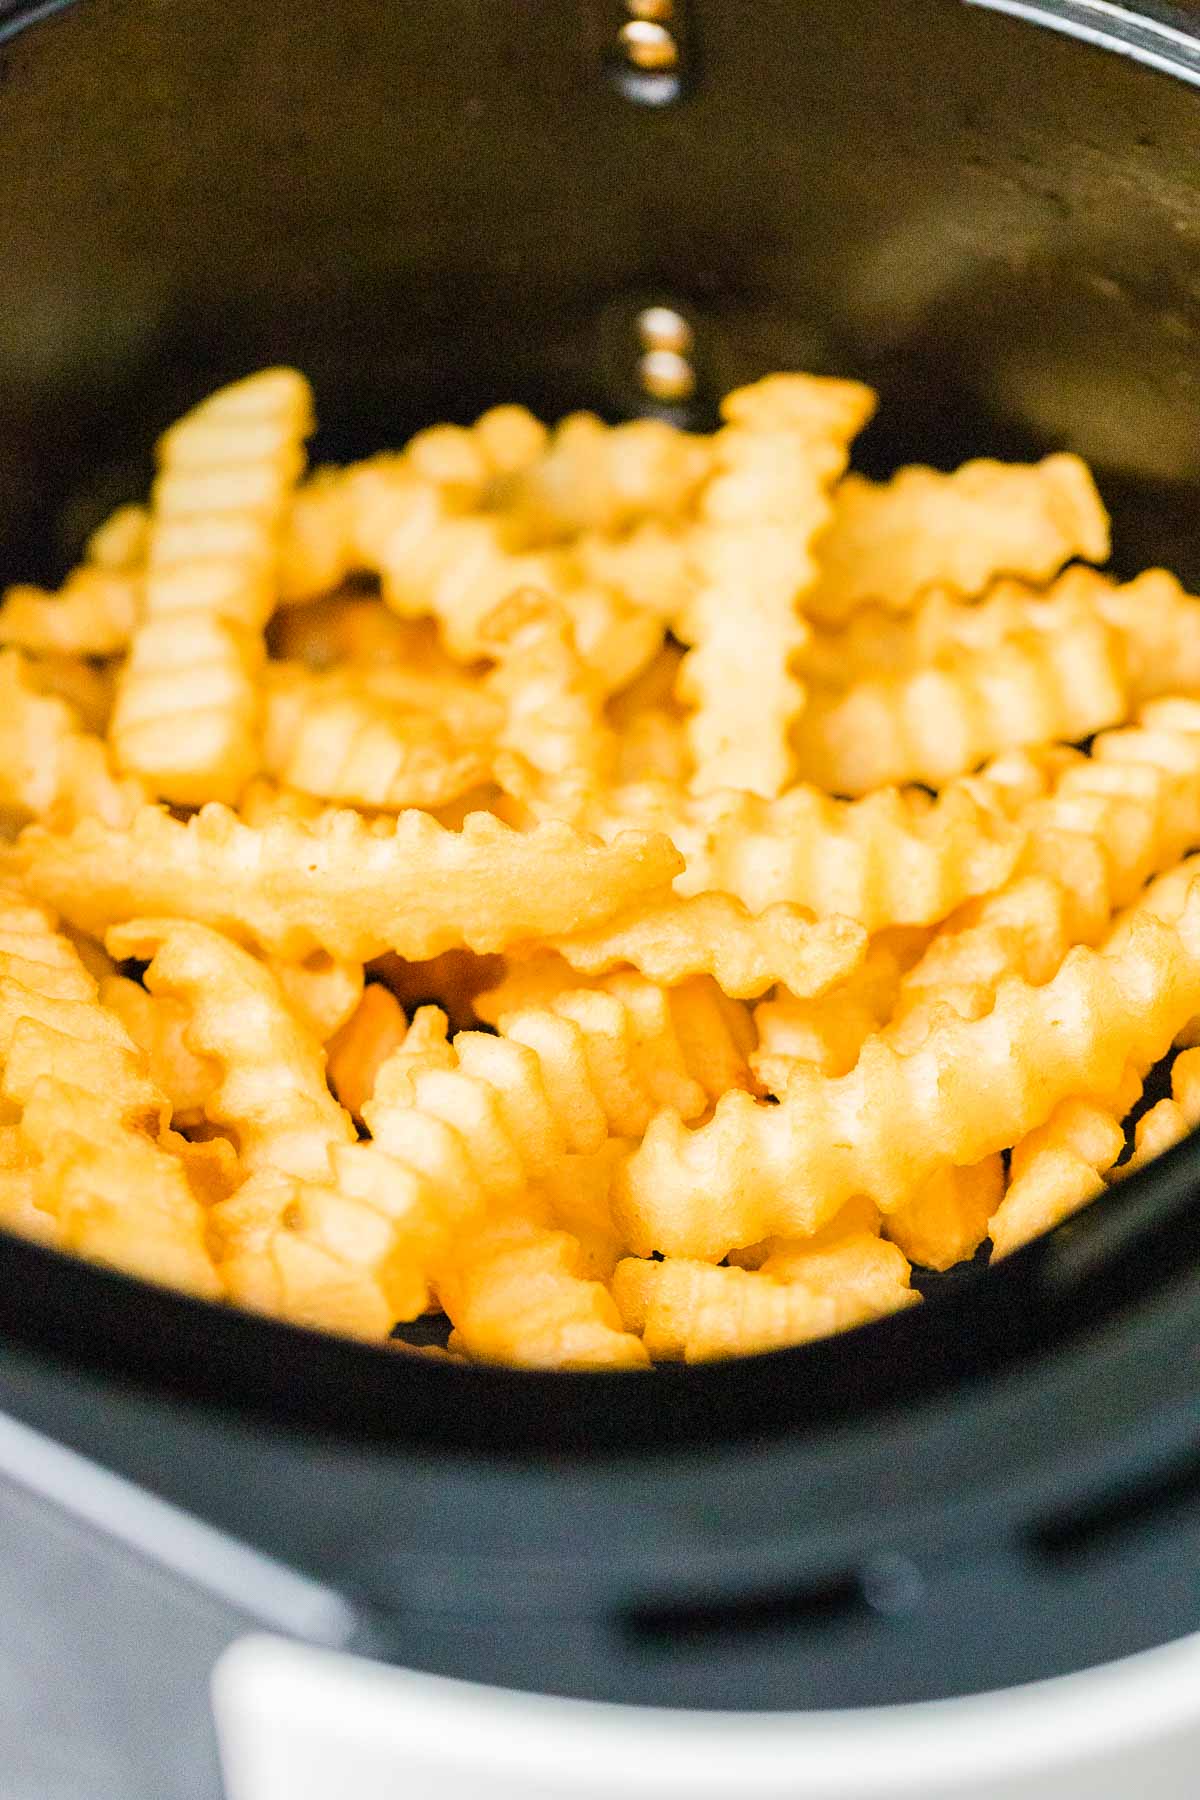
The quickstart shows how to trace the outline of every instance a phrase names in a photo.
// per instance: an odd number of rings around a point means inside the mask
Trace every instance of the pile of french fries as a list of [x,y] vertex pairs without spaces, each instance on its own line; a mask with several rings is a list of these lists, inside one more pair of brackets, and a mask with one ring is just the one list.
[[[421,432],[400,452],[307,472],[313,398],[300,374],[273,368],[214,394],[162,437],[152,495],[104,523],[59,593],[15,585],[0,608],[0,1224],[41,1241],[207,1297],[381,1342],[427,1311],[448,1316],[448,1357],[543,1367],[636,1367],[760,1351],[833,1333],[916,1302],[910,1273],[1020,1246],[1200,1122],[1200,689],[1200,602],[1157,569],[1123,586],[1107,574],[1108,517],[1078,458],[902,471],[879,485],[846,470],[875,396],[855,382],[778,374],[728,396],[712,437],[574,415],[550,431],[519,406]],[[1171,1093],[1127,1128],[1149,1071],[1175,1048]]]

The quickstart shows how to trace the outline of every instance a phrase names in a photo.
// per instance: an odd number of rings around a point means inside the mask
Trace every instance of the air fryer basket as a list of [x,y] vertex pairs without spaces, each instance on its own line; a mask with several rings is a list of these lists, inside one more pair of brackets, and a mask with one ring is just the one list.
[[[676,0],[685,54],[678,84],[633,77],[611,50],[625,10],[609,0],[337,0],[78,0],[31,6],[0,3],[0,568],[8,578],[55,576],[105,509],[145,485],[142,457],[157,428],[217,382],[273,361],[293,361],[314,378],[322,427],[318,456],[345,457],[509,397],[551,414],[586,404],[615,416],[641,406],[631,320],[647,299],[669,298],[693,324],[700,386],[686,418],[701,422],[721,389],[780,366],[862,376],[883,391],[862,466],[1075,448],[1091,459],[1113,512],[1119,565],[1162,561],[1200,583],[1200,93],[1200,25],[1162,7],[1131,15],[1095,0],[859,0]],[[630,1376],[548,1376],[434,1365],[209,1307],[5,1238],[0,1253],[0,1465],[98,1534],[114,1532],[216,1608],[420,1667],[554,1693],[743,1709],[851,1705],[976,1691],[1084,1666],[1200,1628],[1194,1569],[1200,1544],[1200,1145],[1193,1140],[994,1272],[973,1267],[923,1307],[825,1344],[737,1363]],[[28,1426],[88,1460],[47,1459]],[[214,1528],[190,1536],[149,1495]]]

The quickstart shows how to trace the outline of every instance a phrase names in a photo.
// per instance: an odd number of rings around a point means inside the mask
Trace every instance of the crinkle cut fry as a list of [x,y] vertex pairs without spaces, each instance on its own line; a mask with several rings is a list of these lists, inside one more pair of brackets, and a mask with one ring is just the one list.
[[474,1360],[546,1368],[644,1368],[650,1364],[645,1347],[637,1337],[624,1330],[617,1307],[604,1284],[587,1278],[579,1244],[570,1234],[519,1216],[491,1218],[465,1243],[438,1280],[438,1295],[455,1328],[450,1346],[467,1351]]
[[62,698],[38,691],[31,666],[19,650],[0,651],[0,808],[23,821],[31,815],[65,825],[90,816],[118,829],[127,825],[146,798],[141,782],[113,774],[106,745],[101,739],[82,729],[75,709]]
[[934,663],[910,672],[864,680],[842,692],[813,690],[792,737],[800,775],[838,794],[857,796],[889,783],[919,782],[935,788],[979,765],[987,757],[1020,745],[1078,741],[1126,716],[1127,698],[1119,636],[1098,619],[1078,618],[1055,630],[1014,632],[986,650],[948,652]]
[[11,586],[4,594],[0,615],[0,643],[37,655],[58,654],[94,657],[108,657],[124,651],[134,628],[138,604],[138,582],[130,574],[82,565],[74,570],[56,595],[30,585]]
[[684,897],[713,891],[732,895],[756,915],[781,902],[806,906],[819,915],[856,919],[870,934],[893,925],[934,924],[971,897],[1000,886],[1012,872],[1023,847],[1024,831],[1002,786],[971,776],[949,785],[935,801],[921,790],[883,790],[854,802],[839,801],[810,786],[798,786],[771,802],[745,792],[690,796],[668,781],[649,781],[604,791],[587,782],[564,781],[539,792],[522,788],[516,816],[568,820],[608,841],[631,828],[668,834],[687,863],[674,887]]
[[420,962],[461,944],[481,954],[557,934],[566,926],[593,926],[668,883],[681,867],[677,853],[663,837],[634,831],[605,846],[554,822],[520,834],[488,814],[471,814],[460,832],[451,832],[422,812],[402,812],[393,828],[376,832],[353,812],[331,812],[312,824],[283,816],[253,830],[222,806],[208,806],[184,825],[155,807],[142,810],[127,833],[84,820],[66,835],[28,828],[18,849],[31,888],[74,924],[96,936],[136,915],[182,914],[292,961],[321,948],[335,958],[364,962],[389,950]]
[[710,893],[684,898],[672,895],[586,933],[576,933],[553,940],[552,946],[577,972],[599,975],[627,963],[655,982],[670,986],[695,975],[711,974],[725,993],[734,998],[754,998],[781,981],[795,996],[819,995],[852,975],[863,960],[868,939],[861,925],[836,916],[818,921],[807,909],[781,903],[755,916],[729,895]]
[[722,407],[725,424],[711,446],[715,472],[698,499],[700,521],[689,542],[696,588],[677,620],[678,635],[693,647],[680,668],[678,696],[693,707],[687,726],[698,792],[734,787],[773,797],[785,787],[794,768],[788,730],[804,707],[805,689],[792,668],[809,635],[796,604],[817,575],[812,545],[831,517],[830,491],[847,464],[850,440],[874,411],[874,394],[859,384],[798,376],[771,378],[728,396]]
[[749,1354],[813,1340],[860,1324],[920,1301],[905,1256],[897,1247],[867,1232],[850,1234],[840,1242],[807,1250],[802,1244],[768,1257],[758,1270],[713,1265],[681,1257],[650,1263],[630,1258],[617,1265],[612,1293],[627,1329],[639,1331],[652,1359],[698,1361],[734,1354]]
[[[672,1000],[635,976],[613,979],[613,989],[564,991],[551,1004],[505,1015],[500,1036],[467,1031],[446,1043],[444,1014],[425,1008],[376,1071],[361,1108],[374,1142],[333,1150],[330,1180],[299,1184],[267,1206],[243,1193],[216,1211],[232,1251],[222,1267],[234,1295],[262,1308],[371,1337],[421,1310],[428,1278],[447,1285],[446,1304],[472,1353],[521,1361],[641,1360],[627,1345],[613,1345],[608,1303],[589,1284],[610,1272],[622,1247],[612,1225],[608,1191],[627,1146],[609,1133],[637,1132],[668,1098],[693,1118],[705,1110],[714,1071],[722,1092],[732,1078],[728,1069],[688,1063],[689,1047],[672,1014]],[[522,1332],[500,1343],[496,1285],[504,1269],[531,1282]],[[729,1057],[737,1057],[731,1018],[718,1012],[707,1021],[706,1043],[725,1029]],[[498,1220],[503,1261],[492,1266]]]
[[553,543],[590,531],[612,537],[649,518],[659,520],[685,514],[711,467],[712,441],[688,434],[654,419],[633,420],[610,428],[593,414],[577,413],[566,416],[549,436],[541,453],[495,484],[492,503],[519,522],[523,536],[531,543]]
[[6,1104],[23,1110],[16,1130],[20,1159],[30,1170],[27,1200],[57,1221],[59,1242],[83,1255],[213,1298],[221,1291],[205,1242],[202,1217],[180,1160],[156,1140],[168,1114],[168,1102],[147,1071],[146,1061],[117,1019],[99,1004],[96,985],[68,940],[56,931],[50,914],[16,887],[0,890],[0,1056],[4,1064],[2,1091]]
[[356,560],[380,576],[385,601],[403,618],[433,617],[446,650],[459,661],[472,662],[488,654],[485,622],[513,592],[531,587],[556,599],[570,619],[579,651],[590,669],[614,692],[634,678],[658,649],[662,638],[661,621],[609,589],[580,582],[579,568],[568,552],[553,549],[525,550],[518,547],[511,522],[501,514],[459,514],[432,483],[420,479],[398,459],[378,459],[349,473]]
[[176,918],[139,918],[110,930],[107,947],[118,958],[134,957],[149,962],[143,979],[151,994],[184,1002],[191,1013],[183,1038],[187,1049],[216,1063],[220,1079],[203,1103],[208,1120],[233,1133],[245,1175],[261,1172],[315,1179],[327,1175],[331,1147],[356,1141],[352,1122],[327,1089],[322,1046],[299,1024],[270,970],[246,951],[203,924]]
[[482,415],[471,428],[440,424],[415,434],[400,457],[371,459],[365,464],[317,469],[295,494],[285,523],[280,562],[280,603],[288,607],[326,595],[360,567],[351,497],[352,484],[359,468],[401,466],[434,486],[451,506],[470,510],[483,504],[494,484],[539,454],[547,436],[545,427],[521,406],[499,406]]
[[197,406],[160,440],[147,550],[142,617],[134,632],[114,711],[110,736],[119,764],[145,779],[160,797],[189,806],[217,799],[232,803],[259,766],[260,702],[257,683],[265,652],[261,634],[276,601],[281,530],[286,502],[303,465],[303,442],[312,427],[312,396],[305,380],[293,370],[273,368],[222,390]]
[[915,1015],[949,998],[967,1016],[986,1010],[999,979],[1014,973],[1036,984],[1049,979],[1073,943],[1098,943],[1114,908],[1129,902],[1148,878],[1169,867],[1200,834],[1200,702],[1165,700],[1143,708],[1137,726],[1098,735],[1090,758],[1070,757],[1059,766],[1049,793],[1033,801],[1022,814],[1029,834],[1020,862],[1008,884],[970,903],[950,919],[923,956],[901,979],[892,1034],[898,1042],[913,1041],[924,1027]]
[[802,658],[802,673],[817,686],[843,691],[862,681],[908,676],[948,657],[993,653],[1011,637],[1033,634],[1051,639],[1084,623],[1104,625],[1118,639],[1133,706],[1162,694],[1194,692],[1200,685],[1200,600],[1186,593],[1175,577],[1160,569],[1147,570],[1123,586],[1108,574],[1074,563],[1045,590],[1014,580],[1000,580],[978,602],[965,602],[938,588],[925,593],[910,613],[901,615],[875,604],[856,609],[840,630],[815,630]]
[[967,598],[979,594],[996,578],[1009,575],[1040,583],[1050,578],[1073,556],[1100,563],[1109,555],[1108,519],[1086,465],[1073,455],[1058,454],[1033,465],[1003,464],[985,459],[967,463],[948,476],[920,466],[902,469],[888,482],[879,486],[858,475],[847,475],[836,492],[833,523],[820,545],[821,578],[806,599],[806,610],[826,623],[840,623],[859,605],[875,601],[894,610],[907,610],[929,588],[942,587]]
[[618,1188],[619,1219],[636,1254],[659,1251],[718,1260],[732,1248],[774,1234],[801,1235],[816,1228],[853,1195],[868,1194],[885,1213],[897,1211],[940,1166],[975,1164],[1038,1127],[1060,1100],[1082,1095],[1108,1101],[1118,1094],[1127,1064],[1148,1067],[1162,1055],[1183,1023],[1200,1008],[1200,891],[1190,894],[1175,928],[1143,916],[1108,951],[1072,950],[1051,982],[1037,988],[1013,978],[1001,983],[992,1012],[974,1021],[939,1015],[920,1048],[903,1057],[879,1037],[868,1039],[852,1072],[834,1081],[802,1067],[795,1071],[778,1106],[759,1105],[742,1092],[725,1095],[709,1123],[691,1132],[671,1113],[660,1114],[622,1172]]
[[534,589],[515,591],[490,614],[480,629],[490,654],[498,659],[484,686],[502,709],[505,718],[498,735],[503,748],[543,775],[558,776],[570,771],[585,772],[598,779],[608,775],[616,758],[615,736],[604,716],[605,688],[580,655],[570,621],[560,604]]
[[266,671],[262,767],[266,774],[292,789],[332,802],[378,809],[439,808],[485,783],[490,772],[490,757],[483,743],[461,740],[438,715],[413,708],[403,711],[372,691],[370,682],[345,672],[316,673],[277,662]]

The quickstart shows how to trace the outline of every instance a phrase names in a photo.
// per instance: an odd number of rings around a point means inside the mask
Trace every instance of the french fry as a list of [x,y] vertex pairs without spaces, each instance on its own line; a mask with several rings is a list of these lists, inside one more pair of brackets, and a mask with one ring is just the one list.
[[937,788],[1007,748],[1050,741],[1075,742],[1121,720],[1128,711],[1119,637],[1098,619],[1079,618],[1055,630],[1014,632],[987,649],[948,651],[936,661],[908,673],[867,678],[844,691],[810,691],[809,702],[791,735],[800,775],[835,793],[857,797],[889,783],[919,782]]
[[65,834],[30,828],[22,837],[21,856],[31,888],[75,925],[96,935],[136,915],[169,915],[173,910],[293,962],[321,948],[337,959],[365,962],[389,949],[418,961],[459,945],[484,954],[608,918],[642,894],[660,891],[678,870],[680,860],[666,839],[634,831],[606,847],[552,822],[524,835],[478,813],[455,834],[420,812],[404,812],[386,832],[375,833],[353,812],[332,812],[311,825],[281,816],[254,830],[222,806],[207,806],[185,825],[154,807],[141,811],[126,832],[87,819]]
[[138,583],[132,575],[84,564],[72,572],[57,595],[30,585],[12,586],[5,591],[0,609],[0,643],[32,654],[107,657],[123,652],[131,638],[138,610]]
[[669,987],[696,975],[711,974],[723,992],[735,998],[754,998],[781,981],[795,996],[819,995],[853,974],[865,954],[867,939],[862,926],[837,916],[819,920],[807,909],[780,902],[755,916],[728,894],[710,893],[684,898],[673,895],[655,904],[647,904],[594,930],[551,940],[555,949],[577,972],[598,976],[626,963],[659,984]]
[[833,521],[820,546],[821,577],[804,604],[809,613],[828,623],[843,622],[855,607],[874,601],[897,611],[908,610],[925,591],[939,586],[966,598],[980,594],[1000,575],[1018,576],[1032,582],[1045,582],[1074,556],[1101,563],[1109,554],[1108,520],[1086,466],[1074,455],[1053,455],[1034,465],[1003,464],[987,460],[969,462],[948,476],[923,467],[905,468],[880,487],[855,474],[847,476],[836,491]]
[[111,929],[107,944],[114,955],[149,960],[144,979],[150,993],[183,1002],[191,1013],[182,1037],[188,1050],[217,1064],[220,1079],[204,1101],[206,1118],[233,1135],[245,1175],[260,1173],[318,1179],[327,1174],[331,1147],[356,1141],[353,1123],[327,1089],[322,1046],[301,1027],[270,971],[254,957],[208,927],[187,920],[142,918]]
[[588,1279],[581,1247],[569,1234],[519,1216],[500,1216],[481,1229],[438,1278],[438,1294],[456,1329],[450,1343],[467,1351],[473,1359],[544,1368],[642,1368],[650,1364],[646,1349],[636,1336],[624,1330],[612,1297],[600,1282]]
[[398,708],[352,672],[334,671],[318,675],[280,662],[266,671],[263,764],[266,774],[290,788],[328,801],[394,811],[413,806],[435,808],[471,791],[487,779],[491,761],[484,745],[459,739],[443,719],[424,711]]
[[330,1040],[328,1047],[328,1078],[335,1095],[357,1121],[362,1119],[363,1106],[373,1093],[378,1072],[392,1051],[403,1043],[408,1033],[408,1023],[402,1008],[389,989],[377,982],[366,986],[353,1013]]
[[0,651],[0,807],[13,823],[21,823],[33,816],[68,825],[79,819],[92,817],[118,829],[127,825],[147,797],[138,780],[115,774],[104,741],[82,728],[76,711],[61,697],[40,693],[29,661],[17,650]]
[[676,621],[678,635],[693,647],[680,668],[678,696],[694,708],[687,725],[698,793],[737,787],[771,798],[781,792],[794,769],[788,730],[803,708],[806,691],[792,668],[809,635],[796,604],[817,577],[812,545],[831,517],[830,492],[848,460],[849,442],[874,410],[874,396],[859,384],[799,376],[776,376],[728,396],[722,408],[725,425],[712,444],[714,474],[699,497],[700,521],[689,543],[696,588]]
[[193,410],[161,440],[147,548],[142,613],[120,683],[110,734],[120,766],[140,776],[162,798],[193,806],[212,799],[233,802],[259,766],[260,704],[256,686],[264,654],[262,632],[274,605],[285,502],[302,468],[302,444],[312,425],[310,390],[295,371],[276,368],[224,389]]
[[909,1268],[904,1256],[896,1247],[866,1232],[833,1247],[772,1257],[756,1272],[676,1257],[654,1263],[629,1259],[618,1265],[611,1287],[627,1330],[639,1330],[653,1359],[700,1361],[779,1348],[830,1335],[917,1302],[921,1296],[909,1285]]
[[492,503],[519,522],[523,538],[530,543],[549,544],[588,531],[613,536],[652,516],[657,520],[685,513],[710,469],[712,441],[687,434],[657,420],[637,420],[610,428],[591,413],[575,413],[564,418],[550,435],[541,453],[495,485]]
[[942,1015],[919,1049],[902,1057],[880,1038],[868,1039],[852,1072],[836,1080],[798,1067],[778,1106],[762,1106],[743,1093],[726,1093],[708,1124],[689,1132],[677,1114],[661,1113],[622,1172],[618,1192],[619,1220],[635,1253],[663,1252],[717,1260],[734,1247],[774,1234],[802,1235],[816,1228],[853,1194],[866,1193],[888,1214],[897,1210],[943,1165],[969,1166],[1012,1144],[1043,1123],[1060,1100],[1082,1095],[1108,1101],[1118,1094],[1127,1064],[1150,1067],[1200,1005],[1200,897],[1190,895],[1174,928],[1149,917],[1139,917],[1107,952],[1074,948],[1052,980],[1038,988],[1011,977],[1000,985],[992,1011],[977,1021]]

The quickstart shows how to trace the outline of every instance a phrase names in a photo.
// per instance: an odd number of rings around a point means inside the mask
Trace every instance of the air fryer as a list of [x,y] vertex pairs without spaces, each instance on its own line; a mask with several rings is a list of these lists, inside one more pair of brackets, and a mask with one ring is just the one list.
[[[0,4],[0,568],[7,578],[56,579],[110,506],[145,489],[145,449],[161,426],[218,383],[275,361],[305,369],[318,395],[318,459],[344,459],[510,398],[549,416],[586,405],[612,418],[650,411],[703,427],[724,389],[782,367],[861,377],[883,395],[858,466],[1077,450],[1091,461],[1113,517],[1118,568],[1162,562],[1200,583],[1200,22],[1161,6],[1126,12],[1096,0],[757,0],[674,0],[674,57],[632,56],[618,0],[291,0],[11,0]],[[216,1650],[252,1623],[401,1665],[537,1693],[689,1708],[825,1709],[975,1693],[1087,1667],[1200,1629],[1200,1145],[1191,1140],[1004,1264],[927,1282],[927,1304],[831,1341],[745,1360],[636,1375],[524,1373],[429,1363],[204,1304],[0,1235],[0,1656],[13,1754],[91,1770],[90,1796],[198,1794],[213,1765],[204,1686]],[[645,391],[636,319],[661,302],[691,325],[695,392],[667,401]]]

